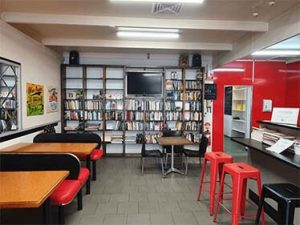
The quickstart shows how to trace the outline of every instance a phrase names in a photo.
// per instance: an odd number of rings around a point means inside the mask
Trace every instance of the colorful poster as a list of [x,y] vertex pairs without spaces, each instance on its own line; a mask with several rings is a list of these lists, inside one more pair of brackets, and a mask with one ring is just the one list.
[[27,97],[27,116],[43,115],[44,113],[44,86],[42,85],[37,84],[27,83],[26,87]]
[[58,95],[57,88],[50,86],[46,89],[48,89],[48,96],[47,109],[47,113],[57,112],[58,110]]

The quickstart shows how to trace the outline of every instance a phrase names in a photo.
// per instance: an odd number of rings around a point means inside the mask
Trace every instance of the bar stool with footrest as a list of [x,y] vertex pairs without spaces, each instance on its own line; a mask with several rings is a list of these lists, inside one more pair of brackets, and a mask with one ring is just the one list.
[[[245,215],[246,196],[247,188],[247,180],[252,179],[256,180],[258,192],[261,196],[261,180],[260,171],[254,167],[242,162],[237,163],[224,164],[220,185],[217,205],[216,212],[214,218],[214,222],[216,222],[220,205],[222,205],[232,216],[232,225],[239,225],[239,218],[254,217],[257,215]],[[232,209],[230,212],[223,204],[223,200],[227,200],[223,198],[225,174],[230,174],[232,181]],[[264,225],[264,214],[261,221],[263,225]]]
[[[300,206],[300,188],[292,184],[288,183],[276,183],[274,184],[264,184],[262,190],[262,196],[260,200],[255,223],[257,225],[259,224],[259,220],[262,212],[263,206],[264,206],[266,212],[274,219],[277,224],[291,225],[294,224],[294,218],[295,208]],[[278,210],[276,210],[271,206],[265,202],[266,197],[267,198],[271,199],[278,203]]]
[[210,186],[210,215],[213,215],[215,198],[216,192],[217,177],[221,175],[222,171],[222,168],[225,163],[232,163],[233,161],[233,157],[223,152],[206,152],[204,157],[204,161],[202,169],[201,178],[199,188],[198,197],[198,201],[200,201],[202,190],[203,183],[207,183],[209,182],[204,182],[204,178],[206,169],[207,161],[210,161],[211,164],[210,169],[210,182],[209,180]]

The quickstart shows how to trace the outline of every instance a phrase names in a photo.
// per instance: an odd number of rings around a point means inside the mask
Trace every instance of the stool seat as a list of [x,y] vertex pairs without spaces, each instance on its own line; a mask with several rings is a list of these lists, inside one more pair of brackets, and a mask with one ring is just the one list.
[[[300,208],[300,188],[293,184],[287,183],[276,183],[272,184],[264,184],[262,190],[262,197],[260,198],[258,211],[257,212],[255,225],[259,224],[259,219],[263,209],[264,205],[268,211],[269,216],[276,222],[279,224],[290,225],[294,224],[294,220],[295,208]],[[266,197],[267,198],[271,199],[278,203],[277,209],[274,209],[272,206],[265,202]]]
[[231,174],[237,174],[241,176],[251,177],[252,173],[254,175],[252,176],[257,176],[258,172],[259,173],[261,172],[256,168],[247,164],[242,162],[237,162],[239,163],[232,163],[224,165],[224,168],[222,169],[226,169],[227,172]]
[[205,158],[208,160],[216,160],[223,161],[232,160],[232,156],[226,153],[222,152],[206,152],[205,154]]

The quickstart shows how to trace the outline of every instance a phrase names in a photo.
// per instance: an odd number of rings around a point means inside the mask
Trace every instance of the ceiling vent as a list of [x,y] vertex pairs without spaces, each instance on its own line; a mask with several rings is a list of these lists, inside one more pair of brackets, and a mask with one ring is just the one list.
[[182,5],[181,3],[155,3],[153,4],[152,13],[157,14],[178,14],[180,12]]

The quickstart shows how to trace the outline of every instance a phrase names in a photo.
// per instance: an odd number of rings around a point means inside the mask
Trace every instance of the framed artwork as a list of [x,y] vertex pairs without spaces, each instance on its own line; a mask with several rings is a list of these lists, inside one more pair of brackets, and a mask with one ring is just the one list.
[[27,102],[27,116],[31,116],[42,115],[44,114],[44,86],[42,85],[30,83],[28,83],[26,84]]
[[59,111],[58,110],[58,93],[57,88],[56,88],[52,86],[48,86],[47,88],[48,94],[47,109],[47,113],[51,113]]

